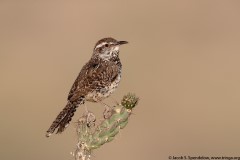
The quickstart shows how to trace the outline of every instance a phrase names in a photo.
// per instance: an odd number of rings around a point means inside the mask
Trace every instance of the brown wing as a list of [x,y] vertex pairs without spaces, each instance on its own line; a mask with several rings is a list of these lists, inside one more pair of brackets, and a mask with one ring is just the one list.
[[106,62],[90,61],[84,66],[79,74],[72,87],[68,96],[68,100],[69,100],[73,102],[79,99],[79,97],[88,95],[86,94],[90,92],[91,92],[95,90],[99,90],[105,86],[110,85],[116,78],[119,72],[119,66],[117,66],[114,62],[108,61],[110,62]]

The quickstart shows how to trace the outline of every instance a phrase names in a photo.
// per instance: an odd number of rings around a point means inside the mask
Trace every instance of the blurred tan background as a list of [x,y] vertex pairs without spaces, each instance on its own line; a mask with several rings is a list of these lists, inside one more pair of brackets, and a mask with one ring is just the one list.
[[[168,159],[168,156],[240,156],[240,69],[240,2],[236,0],[223,1],[219,0],[171,0],[134,0],[130,1],[126,0],[117,1],[113,0],[57,0],[53,1],[29,0],[0,0],[0,125],[0,160],[46,160],[50,159],[67,160],[73,159],[70,152],[75,150],[76,137],[73,123],[62,135],[54,135],[49,138],[45,138],[45,133],[52,121],[65,105],[68,92],[82,66],[89,60],[95,43],[101,38],[111,36],[119,40],[126,40],[131,43],[122,47],[120,55],[123,65],[123,77],[120,86],[113,96],[118,101],[126,93],[130,91],[136,93],[141,99],[128,126],[117,137],[113,142],[107,144],[93,153],[93,160],[103,159],[108,160],[136,159],[140,160],[153,159]],[[88,107],[92,111],[100,113],[103,109],[102,105],[89,103]],[[81,114],[84,107],[80,107],[74,118],[74,122]]]

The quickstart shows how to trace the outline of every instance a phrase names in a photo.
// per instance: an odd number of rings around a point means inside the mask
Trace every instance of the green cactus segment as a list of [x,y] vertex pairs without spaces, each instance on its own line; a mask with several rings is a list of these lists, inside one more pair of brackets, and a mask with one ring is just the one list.
[[[97,125],[95,125],[95,121],[93,121],[94,125],[92,125],[89,127],[87,118],[89,117],[89,114],[93,115],[93,114],[89,112],[79,119],[77,127],[78,140],[79,142],[77,146],[81,148],[82,152],[88,153],[90,155],[91,151],[98,148],[104,144],[113,140],[115,136],[119,133],[120,129],[123,129],[128,123],[129,116],[131,115],[132,109],[136,106],[139,99],[133,94],[128,94],[123,97],[121,104],[116,105],[116,106],[111,108],[110,116],[105,119],[100,123]],[[93,119],[96,117],[92,118]]]
[[[117,106],[113,108],[113,114],[108,118],[110,119],[105,119],[98,127],[96,131],[92,134],[91,139],[90,136],[87,142],[86,140],[86,144],[87,148],[91,150],[99,147],[107,142],[109,142],[113,140],[115,136],[119,133],[119,130],[124,128],[126,125],[128,121],[128,119],[131,113],[131,110],[128,110],[120,105]],[[117,111],[121,110],[120,111],[120,112]]]
[[130,110],[134,108],[137,104],[139,100],[139,98],[134,95],[135,94],[130,93],[126,95],[125,95],[122,100],[121,105],[125,107],[126,109],[130,109]]

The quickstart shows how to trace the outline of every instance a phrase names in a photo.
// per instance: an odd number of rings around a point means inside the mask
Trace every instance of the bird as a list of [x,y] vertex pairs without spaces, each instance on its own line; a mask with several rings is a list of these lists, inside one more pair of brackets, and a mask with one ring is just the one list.
[[119,50],[121,45],[129,43],[126,41],[119,41],[110,37],[106,37],[108,38],[103,38],[98,41],[93,49],[93,53],[90,59],[82,68],[71,88],[67,100],[67,104],[55,119],[46,133],[46,138],[53,134],[57,129],[56,134],[62,133],[66,129],[74,115],[74,113],[79,106],[83,104],[87,101],[96,103],[100,102],[111,95],[116,89],[120,83],[122,70],[122,65],[119,56]]

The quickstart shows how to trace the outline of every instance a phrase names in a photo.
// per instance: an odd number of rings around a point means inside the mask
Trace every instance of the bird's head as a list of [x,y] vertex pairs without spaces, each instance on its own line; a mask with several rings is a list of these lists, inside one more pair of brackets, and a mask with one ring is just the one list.
[[119,49],[120,45],[126,44],[129,42],[125,41],[118,41],[112,38],[104,38],[100,40],[96,43],[96,44],[94,48],[93,56],[96,56],[102,58],[104,60],[108,60],[112,58],[113,57],[118,56],[119,52]]

